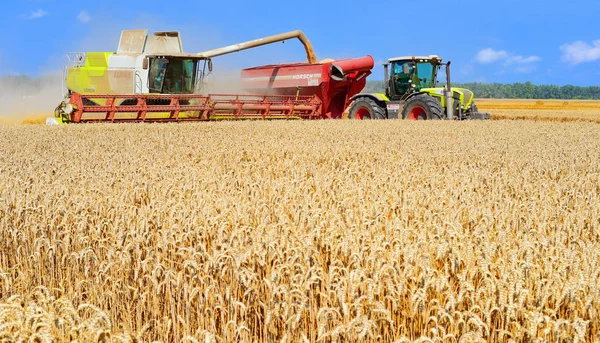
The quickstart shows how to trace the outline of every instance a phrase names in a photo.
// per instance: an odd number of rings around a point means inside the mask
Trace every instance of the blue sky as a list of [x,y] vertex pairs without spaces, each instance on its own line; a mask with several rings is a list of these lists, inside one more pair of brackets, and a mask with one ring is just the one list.
[[[65,62],[64,53],[71,51],[115,51],[121,29],[178,30],[182,33],[184,49],[188,52],[195,52],[296,29],[302,29],[312,42],[319,59],[357,57],[369,54],[380,64],[389,57],[412,54],[437,54],[453,61],[453,80],[460,82],[473,81],[506,83],[531,81],[537,84],[600,85],[600,30],[595,28],[600,10],[600,1],[514,0],[480,1],[466,0],[428,2],[424,1],[293,1],[163,1],[114,1],[28,0],[19,1],[0,0],[0,29],[3,33],[0,46],[0,75],[25,74],[36,76],[59,70]],[[270,63],[303,61],[304,54],[300,43],[291,41],[215,59],[214,64],[230,70]],[[382,79],[382,69],[378,65],[370,79]]]

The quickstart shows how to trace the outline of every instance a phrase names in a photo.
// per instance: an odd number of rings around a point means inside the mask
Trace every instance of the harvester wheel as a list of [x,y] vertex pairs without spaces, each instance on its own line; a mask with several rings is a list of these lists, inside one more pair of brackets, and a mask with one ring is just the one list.
[[442,119],[443,113],[441,102],[430,95],[421,94],[413,97],[406,101],[402,111],[402,118],[410,120],[437,120]]
[[349,110],[348,117],[350,119],[366,120],[367,119],[387,119],[386,109],[380,105],[374,100],[368,97],[358,97],[352,104]]

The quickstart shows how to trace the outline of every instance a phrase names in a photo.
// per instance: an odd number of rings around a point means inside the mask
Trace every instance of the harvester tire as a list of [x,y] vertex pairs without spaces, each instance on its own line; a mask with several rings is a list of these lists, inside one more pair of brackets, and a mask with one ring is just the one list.
[[370,119],[387,119],[386,109],[380,105],[374,100],[368,97],[358,97],[352,104],[349,109],[348,118],[351,119],[363,120]]
[[439,100],[429,95],[421,94],[413,97],[405,102],[402,112],[402,118],[412,120],[439,120],[443,118],[443,109]]

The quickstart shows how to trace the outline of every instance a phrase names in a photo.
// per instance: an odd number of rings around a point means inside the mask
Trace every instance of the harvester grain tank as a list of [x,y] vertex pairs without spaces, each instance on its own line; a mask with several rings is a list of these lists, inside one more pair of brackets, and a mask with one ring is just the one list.
[[325,61],[313,64],[305,63],[270,65],[244,69],[241,74],[242,87],[251,93],[265,93],[273,95],[290,96],[315,96],[319,98],[322,104],[321,117],[331,119],[340,119],[345,109],[350,103],[352,97],[365,88],[367,76],[371,74],[374,63],[372,56],[334,61]]
[[[310,42],[300,30],[231,45],[195,54],[184,53],[180,36],[176,31],[158,32],[149,37],[146,30],[127,30],[122,32],[117,52],[69,53],[69,64],[65,71],[67,94],[65,101],[58,106],[55,115],[63,122],[190,121],[221,119],[254,118],[297,118],[308,119],[339,118],[353,96],[361,91],[373,65],[373,60],[369,55],[362,58],[318,63]],[[305,48],[307,63],[285,64],[248,69],[243,71],[243,80],[255,94],[201,94],[205,76],[212,71],[212,58],[223,55],[295,38],[299,39]]]

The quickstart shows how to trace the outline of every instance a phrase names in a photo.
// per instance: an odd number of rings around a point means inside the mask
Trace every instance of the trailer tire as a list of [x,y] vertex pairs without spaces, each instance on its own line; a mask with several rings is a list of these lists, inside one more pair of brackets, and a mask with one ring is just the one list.
[[351,119],[363,120],[368,119],[387,119],[386,109],[379,104],[374,100],[368,97],[358,97],[352,104],[349,109],[348,118]]
[[443,110],[440,101],[429,95],[421,94],[413,97],[405,102],[402,112],[402,118],[410,120],[439,120],[443,118]]

